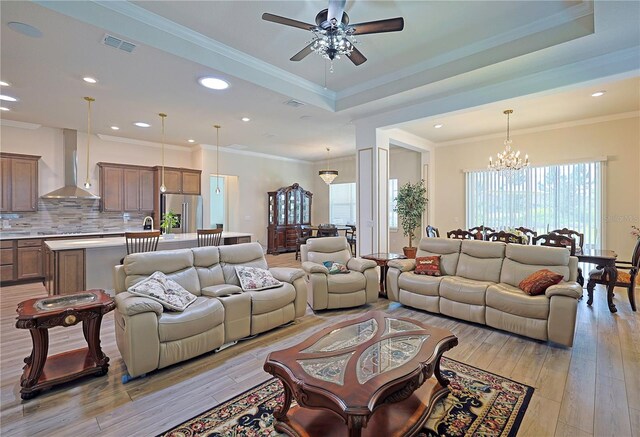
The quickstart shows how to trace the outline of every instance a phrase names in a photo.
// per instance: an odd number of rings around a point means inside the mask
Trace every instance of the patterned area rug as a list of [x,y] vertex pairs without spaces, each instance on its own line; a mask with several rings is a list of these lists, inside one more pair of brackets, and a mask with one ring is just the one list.
[[[451,381],[449,395],[437,403],[420,435],[429,437],[444,436],[512,436],[516,435],[534,389],[528,386],[450,359],[442,358],[441,367],[443,376]],[[283,389],[280,382],[274,378],[251,389],[236,397],[201,414],[162,434],[163,437],[189,437],[196,436],[227,437],[280,436],[273,428],[274,419],[272,413],[275,407],[283,402]]]

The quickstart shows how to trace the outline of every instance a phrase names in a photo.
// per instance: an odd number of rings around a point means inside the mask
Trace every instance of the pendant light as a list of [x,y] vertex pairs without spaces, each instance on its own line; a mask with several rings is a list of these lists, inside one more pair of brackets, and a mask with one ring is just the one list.
[[168,116],[164,113],[157,114],[161,117],[162,141],[162,150],[161,157],[162,161],[161,176],[161,181],[160,192],[162,193],[166,192],[165,179],[165,118]]
[[221,191],[219,185],[219,129],[222,127],[219,125],[213,125],[216,130],[216,189],[215,193],[220,195]]
[[86,170],[86,176],[84,186],[87,189],[91,188],[91,185],[89,177],[89,167],[90,149],[91,127],[91,103],[96,100],[91,97],[84,97],[84,99],[88,104],[87,130],[87,147]]
[[[332,170],[324,169],[326,170],[321,170],[319,171],[319,175],[322,179],[329,186],[338,175],[338,171],[336,170]],[[329,168],[329,155],[330,149],[326,147],[327,153],[327,168]]]

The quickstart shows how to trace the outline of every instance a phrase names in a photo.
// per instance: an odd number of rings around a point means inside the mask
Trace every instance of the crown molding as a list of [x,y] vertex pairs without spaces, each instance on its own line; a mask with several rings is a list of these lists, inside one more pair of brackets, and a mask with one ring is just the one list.
[[40,124],[16,121],[4,119],[0,119],[0,125],[2,126],[13,127],[22,129],[33,130],[39,129],[42,125]]
[[[96,134],[96,136],[102,140],[106,141],[129,144],[158,148],[162,148],[162,144],[160,143],[150,141],[134,139],[109,135],[101,134]],[[164,147],[171,150],[176,150],[186,152],[190,152],[194,149],[191,147],[168,144],[164,143]]]
[[[311,165],[314,162],[292,158],[284,157],[276,155],[272,155],[264,153],[242,150],[234,149],[230,149],[227,147],[220,147],[219,150],[220,152],[239,155],[256,157],[264,159],[269,159],[292,162]],[[216,146],[207,144],[199,144],[196,149],[211,151],[216,151]]]
[[[640,118],[640,111],[631,111],[629,112],[602,116],[553,124],[530,128],[515,130],[511,130],[511,136],[524,135],[553,130],[600,123],[631,118]],[[502,133],[491,134],[444,142],[434,144],[437,148],[442,147],[465,144],[475,142],[499,138],[504,138],[505,135],[503,131]]]

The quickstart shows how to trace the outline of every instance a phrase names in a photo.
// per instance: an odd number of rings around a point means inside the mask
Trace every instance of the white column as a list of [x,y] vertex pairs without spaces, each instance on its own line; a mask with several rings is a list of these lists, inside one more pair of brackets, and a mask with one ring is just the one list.
[[388,136],[374,127],[363,125],[356,125],[357,196],[357,218],[358,246],[357,250],[359,255],[382,252],[388,252],[388,213],[389,143]]

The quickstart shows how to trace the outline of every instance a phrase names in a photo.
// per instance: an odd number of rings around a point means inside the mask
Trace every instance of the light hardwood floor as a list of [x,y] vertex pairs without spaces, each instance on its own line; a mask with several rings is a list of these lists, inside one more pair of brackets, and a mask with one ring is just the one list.
[[[261,368],[269,351],[293,345],[324,326],[355,316],[369,309],[380,309],[449,329],[459,337],[460,343],[446,356],[536,387],[535,392],[520,429],[519,436],[640,436],[640,314],[631,312],[625,291],[619,290],[615,300],[619,310],[614,316],[608,311],[603,288],[597,289],[593,308],[586,307],[586,299],[580,300],[576,335],[573,348],[560,347],[446,317],[410,309],[384,299],[362,308],[314,313],[308,309],[306,315],[294,324],[261,335],[218,353],[212,353],[170,367],[123,385],[121,379],[125,369],[115,342],[113,312],[105,317],[102,328],[102,348],[111,359],[109,373],[103,377],[91,377],[48,391],[29,401],[22,401],[19,394],[19,382],[24,358],[31,352],[29,331],[15,329],[15,307],[23,299],[46,295],[41,283],[1,288],[0,294],[0,372],[1,436],[26,435],[91,435],[138,436],[155,435],[269,378]],[[50,329],[50,354],[85,346],[80,326]],[[299,266],[292,253],[268,257],[269,266]]]

